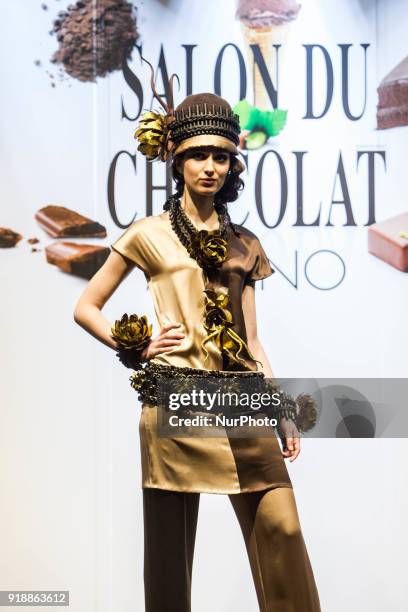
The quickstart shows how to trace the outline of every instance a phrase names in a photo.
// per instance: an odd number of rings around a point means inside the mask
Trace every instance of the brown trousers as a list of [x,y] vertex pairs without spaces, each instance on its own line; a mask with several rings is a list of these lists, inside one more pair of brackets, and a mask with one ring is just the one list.
[[[311,566],[301,530],[293,490],[287,486],[259,492],[236,494],[229,496],[242,530],[246,545],[261,612],[320,612],[319,598]],[[145,547],[144,568],[146,612],[191,612],[191,586],[194,549],[200,494],[176,492],[145,488],[143,492],[144,505]]]

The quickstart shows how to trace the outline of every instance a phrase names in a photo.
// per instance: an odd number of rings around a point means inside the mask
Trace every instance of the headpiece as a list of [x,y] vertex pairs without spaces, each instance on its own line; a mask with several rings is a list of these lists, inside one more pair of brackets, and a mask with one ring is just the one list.
[[202,93],[188,96],[174,111],[173,90],[173,82],[176,75],[172,75],[169,80],[168,89],[167,104],[156,91],[154,81],[154,70],[151,64],[142,58],[151,67],[151,86],[153,94],[166,113],[149,111],[143,114],[135,133],[135,137],[139,142],[138,150],[150,160],[158,159],[165,162],[170,155],[174,156],[190,148],[204,146],[212,146],[224,149],[237,154],[240,134],[239,116],[233,112],[228,102],[224,99],[212,93]]

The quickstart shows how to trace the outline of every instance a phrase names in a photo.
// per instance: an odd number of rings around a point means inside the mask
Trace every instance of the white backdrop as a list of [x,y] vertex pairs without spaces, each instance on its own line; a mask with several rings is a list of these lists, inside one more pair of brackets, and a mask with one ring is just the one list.
[[[246,225],[258,235],[278,272],[257,288],[259,333],[277,377],[407,377],[407,276],[367,253],[367,162],[357,165],[357,150],[385,150],[388,168],[376,161],[376,216],[378,221],[406,211],[405,163],[407,151],[407,127],[376,132],[377,83],[407,54],[404,38],[408,16],[406,2],[310,0],[304,4],[291,30],[281,97],[289,111],[287,128],[266,147],[278,151],[285,163],[289,182],[288,210],[280,227],[268,230],[259,220],[254,201],[254,173],[264,149],[250,153],[245,193],[230,211],[238,223],[249,213]],[[73,307],[86,282],[59,272],[22,241],[17,248],[0,251],[1,315],[0,509],[0,589],[70,589],[72,611],[127,612],[143,609],[142,558],[143,551],[138,433],[139,404],[128,384],[128,374],[106,347],[98,344],[72,321]],[[55,49],[55,39],[47,33],[61,2],[49,2],[49,11],[41,10],[39,3],[28,0],[8,5],[0,25],[2,101],[1,106],[0,224],[41,240],[40,248],[53,241],[34,222],[34,212],[48,203],[62,204],[98,220],[108,228],[107,245],[121,233],[110,217],[106,196],[109,165],[118,150],[134,152],[133,131],[136,123],[121,119],[121,101],[131,116],[137,111],[136,98],[119,71],[93,84],[69,80],[52,88],[44,69],[33,65],[37,58],[45,63]],[[408,593],[405,577],[406,495],[405,440],[309,440],[304,440],[302,455],[289,469],[324,612],[405,610]],[[150,0],[139,5],[138,19],[144,55],[156,64],[162,43],[170,72],[179,71],[182,88],[176,102],[185,97],[184,44],[194,44],[193,91],[213,90],[213,71],[218,52],[228,41],[244,47],[232,0],[200,2]],[[213,610],[241,612],[258,609],[242,539],[226,496],[202,496],[193,582],[194,612]],[[305,120],[305,75],[304,44],[324,44],[334,61],[334,104],[323,120]],[[121,157],[114,186],[118,213],[123,222],[145,214],[145,165],[138,156],[136,176],[129,159]],[[362,102],[362,43],[368,43],[368,108],[360,121],[349,122],[340,108],[339,44],[352,43],[351,88],[356,114]],[[302,272],[307,256],[320,249],[333,249],[345,261],[346,275],[339,287],[325,292],[310,285]],[[103,312],[112,321],[125,311],[154,315],[142,273],[136,270],[110,300]],[[343,156],[357,227],[342,227],[345,213],[336,205],[332,212],[333,227],[326,227],[340,150]],[[321,204],[323,226],[315,228],[292,227],[296,216],[294,151],[308,151],[304,161],[304,205],[306,222],[314,220]],[[263,192],[265,215],[270,223],[276,218],[279,198],[276,169],[269,157],[265,165]],[[227,52],[223,69],[222,94],[234,104],[238,95],[235,54]],[[330,285],[338,273],[337,260],[315,259],[312,277]],[[149,107],[148,73],[135,50],[130,67],[141,79]],[[298,253],[299,273],[297,289],[283,275],[294,279],[294,252]],[[165,192],[154,193],[154,214],[161,211]],[[155,167],[155,181],[163,184],[163,169]]]

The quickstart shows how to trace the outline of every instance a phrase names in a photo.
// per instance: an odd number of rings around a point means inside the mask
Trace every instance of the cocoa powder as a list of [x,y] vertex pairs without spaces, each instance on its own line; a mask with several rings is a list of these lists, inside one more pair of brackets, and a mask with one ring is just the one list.
[[79,0],[74,4],[70,4],[65,11],[60,11],[54,21],[51,33],[55,35],[59,44],[59,48],[52,57],[51,62],[62,65],[66,73],[72,77],[84,82],[88,81],[95,82],[97,77],[103,77],[107,74],[121,68],[123,55],[129,60],[138,37],[138,32],[136,26],[136,12],[132,4],[126,0]]

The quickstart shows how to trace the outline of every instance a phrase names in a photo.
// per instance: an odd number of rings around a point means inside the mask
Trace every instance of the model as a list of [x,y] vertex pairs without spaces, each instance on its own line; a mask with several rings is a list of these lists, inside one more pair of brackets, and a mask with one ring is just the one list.
[[[236,438],[225,435],[218,437],[162,437],[158,435],[158,407],[154,389],[161,376],[185,380],[192,374],[203,378],[253,376],[273,378],[273,373],[257,333],[254,283],[271,275],[273,271],[258,238],[246,228],[231,223],[226,204],[236,200],[243,185],[240,175],[244,167],[238,156],[239,120],[225,100],[211,93],[188,96],[175,110],[158,97],[152,81],[153,91],[166,111],[166,115],[150,112],[143,116],[136,134],[140,143],[139,150],[150,159],[171,160],[176,187],[175,194],[167,201],[161,214],[137,220],[114,243],[109,258],[88,284],[75,309],[74,319],[97,339],[116,351],[123,363],[134,370],[133,383],[143,400],[140,426],[145,545],[144,552],[145,608],[147,612],[189,612],[194,546],[200,493],[228,494],[241,527],[248,553],[261,612],[318,612],[320,608],[314,577],[302,534],[292,486],[284,459],[294,460],[300,452],[299,438],[295,436],[297,413],[285,412],[280,424],[281,449],[277,436]],[[134,266],[140,268],[147,278],[160,330],[156,337],[151,338],[151,327],[144,316],[125,315],[113,325],[101,314],[102,307]]]

